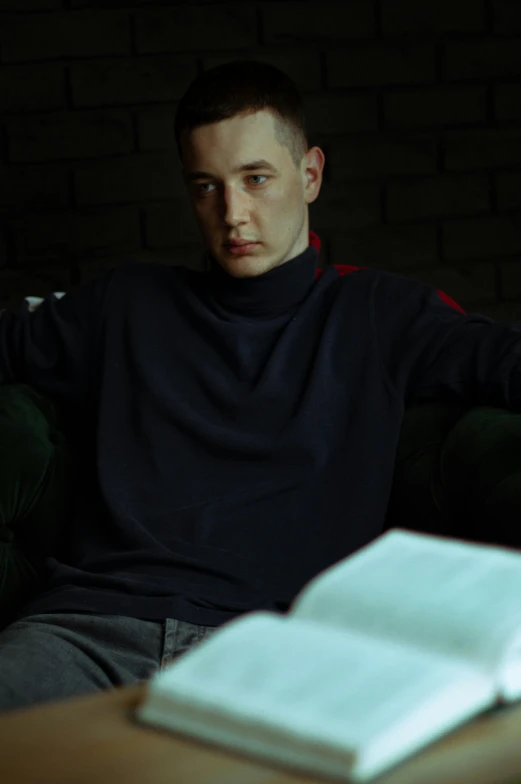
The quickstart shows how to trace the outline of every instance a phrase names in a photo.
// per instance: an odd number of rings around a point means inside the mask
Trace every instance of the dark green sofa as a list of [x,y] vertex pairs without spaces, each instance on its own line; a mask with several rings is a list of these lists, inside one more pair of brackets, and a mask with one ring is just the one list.
[[[405,414],[397,456],[394,481],[385,527],[401,527],[521,548],[520,522],[521,504],[521,414],[488,407],[467,408],[452,404],[423,404],[410,408]],[[10,623],[25,603],[42,588],[46,578],[45,558],[59,549],[60,534],[72,511],[78,462],[66,438],[60,413],[51,402],[26,385],[0,386],[0,630]]]

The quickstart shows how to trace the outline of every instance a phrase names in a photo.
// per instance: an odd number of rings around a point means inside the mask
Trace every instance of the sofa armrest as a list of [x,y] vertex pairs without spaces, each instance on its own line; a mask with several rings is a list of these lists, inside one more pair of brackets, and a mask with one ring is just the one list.
[[60,542],[64,525],[72,506],[74,464],[71,450],[61,429],[61,422],[53,403],[26,384],[0,386],[0,627],[5,626],[9,617],[42,585],[46,575],[45,561],[48,556],[54,554]]

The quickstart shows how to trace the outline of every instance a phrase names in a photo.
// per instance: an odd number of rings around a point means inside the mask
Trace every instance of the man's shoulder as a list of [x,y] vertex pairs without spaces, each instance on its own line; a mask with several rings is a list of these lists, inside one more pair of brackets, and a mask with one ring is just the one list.
[[166,262],[156,261],[151,261],[131,258],[124,261],[115,268],[117,274],[127,277],[132,277],[156,279],[160,279],[176,277],[180,271],[187,269],[182,266]]
[[128,259],[123,262],[113,269],[112,285],[117,290],[125,289],[129,291],[137,291],[141,288],[171,286],[176,287],[183,282],[192,271],[187,267],[166,262],[154,261],[145,261],[138,259]]
[[440,301],[465,315],[463,308],[448,294],[434,284],[418,280],[412,276],[379,268],[360,267],[345,265],[334,265],[345,284],[357,283],[359,291],[364,290],[378,290],[378,303],[388,302],[394,307],[401,302],[418,303],[418,307],[428,300],[434,302]]
[[333,265],[343,283],[347,285],[372,286],[377,284],[394,289],[414,288],[419,289],[425,285],[402,273],[394,272],[382,268],[343,264]]

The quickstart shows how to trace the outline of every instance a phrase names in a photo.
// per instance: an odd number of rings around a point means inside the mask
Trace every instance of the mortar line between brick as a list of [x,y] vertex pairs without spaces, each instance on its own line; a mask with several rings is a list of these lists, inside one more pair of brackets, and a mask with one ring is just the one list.
[[261,8],[255,6],[255,16],[256,24],[257,42],[259,46],[265,46],[265,33],[263,12]]
[[494,87],[493,83],[486,84],[485,103],[485,123],[490,124],[494,122],[495,109],[494,106]]
[[144,207],[140,207],[138,221],[139,219],[139,229],[141,249],[148,249],[147,227],[146,224],[146,211]]
[[387,187],[385,183],[380,184],[379,199],[380,219],[381,225],[387,225],[388,221],[387,208]]
[[443,250],[442,223],[439,219],[436,223],[436,251],[438,259],[440,265],[445,265],[446,262]]
[[64,84],[65,102],[66,106],[69,111],[73,109],[73,95],[71,73],[71,69],[69,65],[65,65],[63,74]]
[[483,0],[484,7],[485,29],[485,33],[491,33],[493,28],[494,16],[491,0]]
[[75,187],[75,175],[72,168],[67,170],[67,200],[69,208],[73,209],[77,209],[77,203]]
[[386,130],[385,126],[384,103],[384,88],[380,87],[376,89],[377,117],[377,133],[381,133]]
[[444,144],[440,136],[439,131],[436,135],[435,143],[436,145],[435,155],[436,157],[436,175],[439,175],[445,173],[445,153]]
[[319,66],[319,70],[320,78],[319,76],[320,84],[322,89],[327,89],[329,80],[328,74],[327,61],[327,54],[323,51],[318,51]]
[[382,39],[382,13],[381,0],[374,0],[374,4],[373,11],[374,9],[375,29],[375,39]]
[[134,149],[131,154],[134,155],[138,154],[140,151],[140,143],[138,126],[138,122],[137,111],[131,111],[130,120],[131,118],[132,137],[133,141]]
[[487,177],[489,189],[490,208],[490,212],[493,216],[498,214],[498,208],[497,189],[495,180],[493,172],[488,172]]
[[0,160],[1,160],[7,163],[9,160],[9,147],[7,130],[5,126],[4,127],[0,126]]
[[134,13],[130,12],[129,15],[130,42],[131,56],[138,56],[137,43],[136,27],[135,20],[136,22]]
[[444,84],[444,72],[445,56],[444,45],[438,41],[434,41],[434,78],[435,84],[440,86]]
[[16,248],[14,234],[14,230],[12,226],[8,222],[5,227],[5,238],[7,261],[7,267],[14,267],[18,261],[16,252]]
[[494,270],[494,277],[495,297],[498,302],[503,302],[503,283],[501,265],[499,261],[493,262]]

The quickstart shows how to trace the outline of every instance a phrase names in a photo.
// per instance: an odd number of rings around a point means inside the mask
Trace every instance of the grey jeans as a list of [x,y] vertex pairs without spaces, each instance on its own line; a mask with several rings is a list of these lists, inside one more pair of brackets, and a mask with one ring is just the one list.
[[162,621],[149,621],[114,615],[94,615],[70,613],[36,614],[16,621],[0,632],[0,712],[91,693],[148,679],[175,659],[207,637],[218,628],[198,625],[169,618]]

